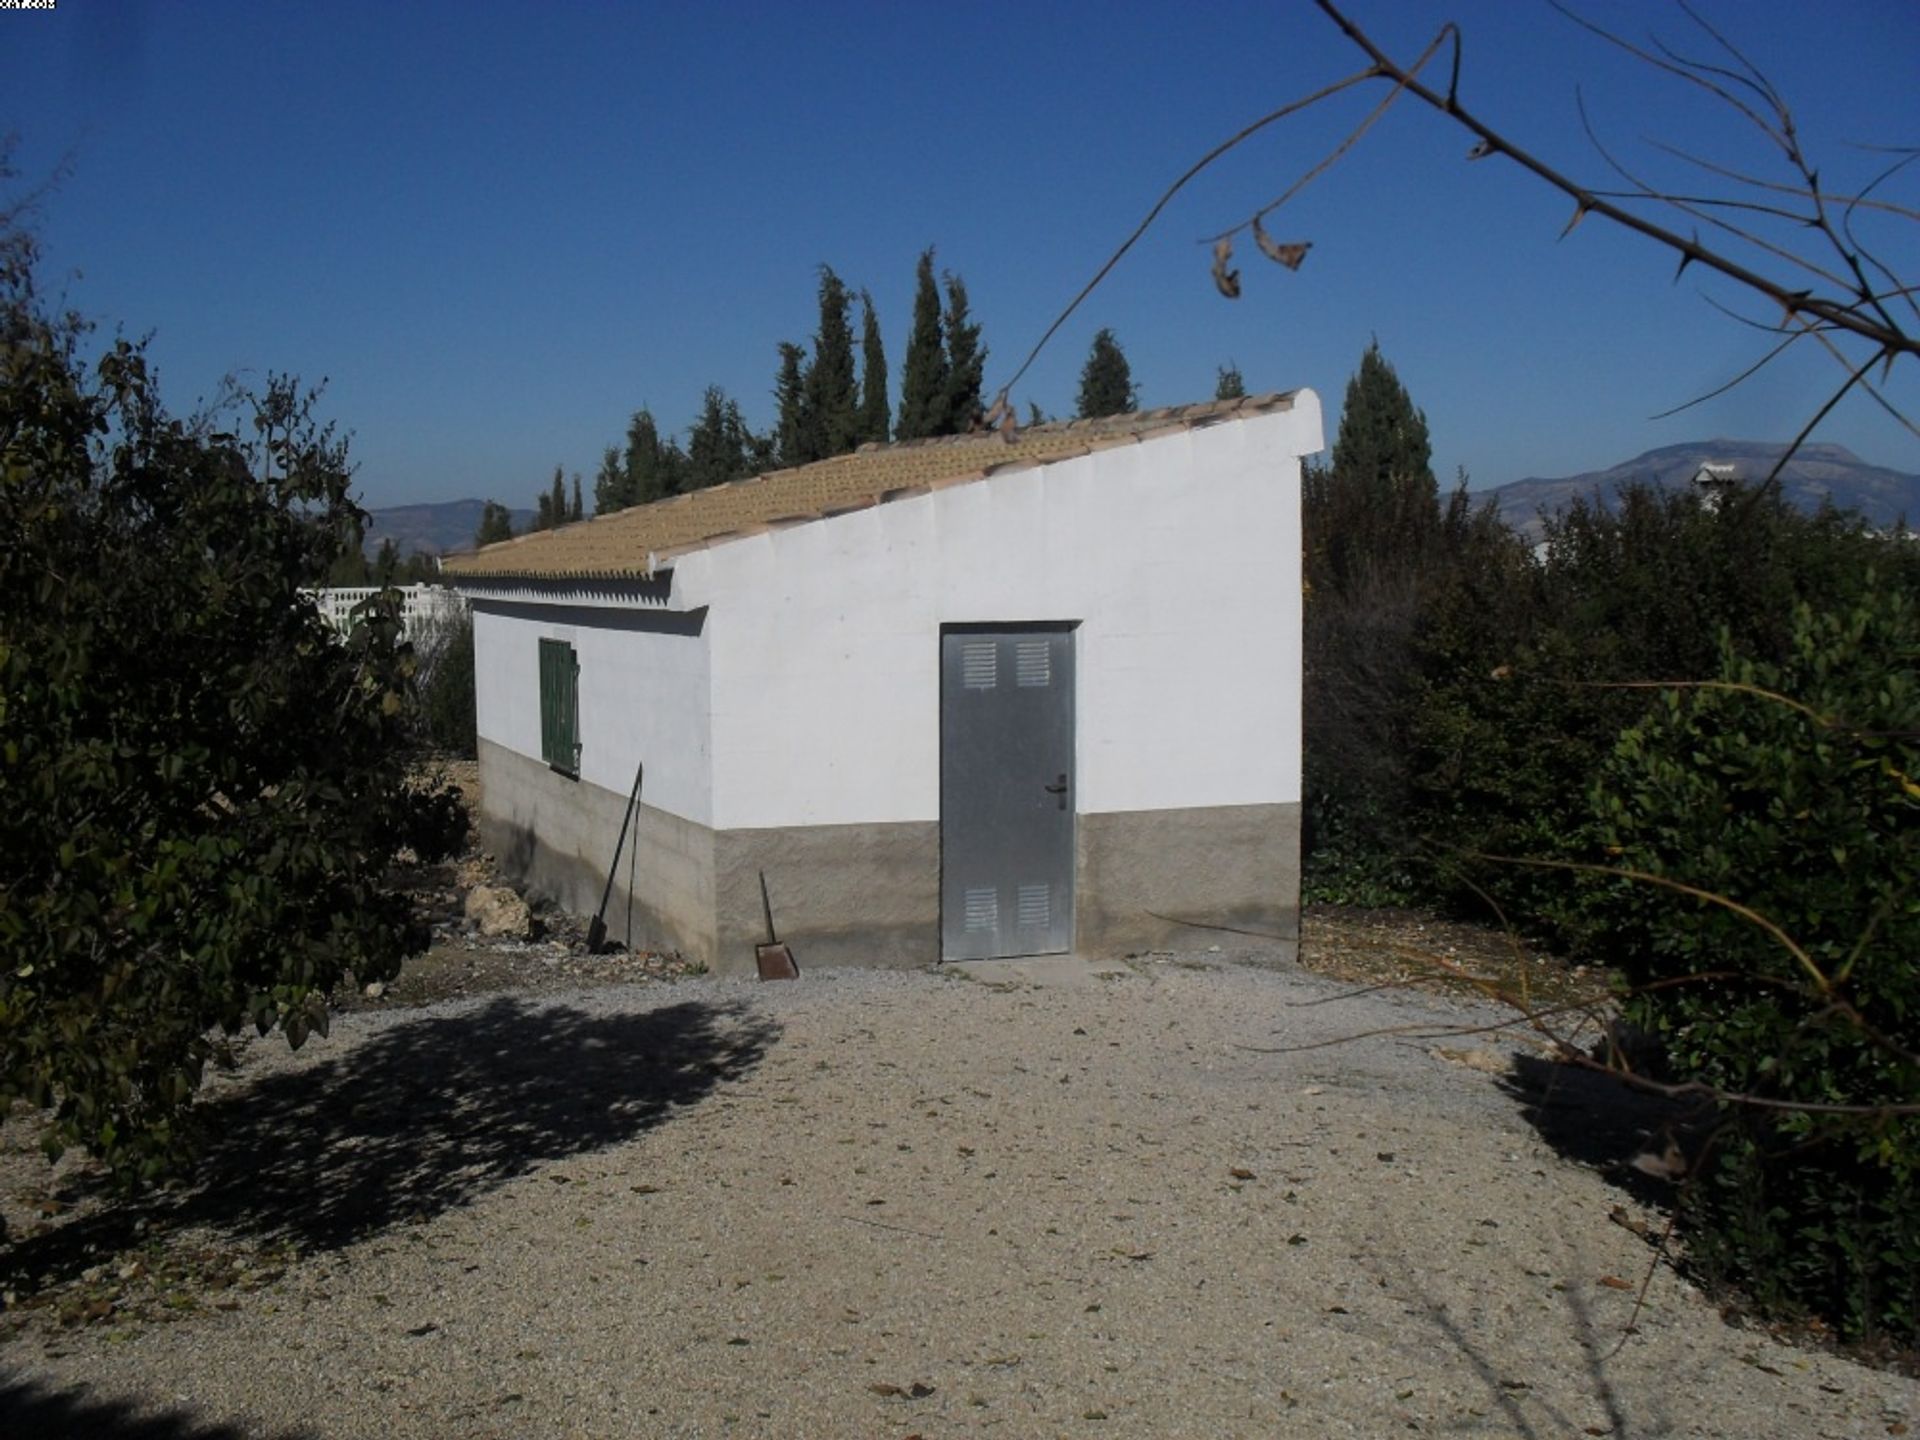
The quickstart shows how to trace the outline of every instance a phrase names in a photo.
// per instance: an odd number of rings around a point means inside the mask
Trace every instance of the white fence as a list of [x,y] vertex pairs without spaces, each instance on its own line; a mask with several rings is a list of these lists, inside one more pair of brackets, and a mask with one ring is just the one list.
[[[456,591],[441,585],[417,584],[396,588],[402,598],[401,627],[407,638],[417,642],[439,623],[455,619],[465,611],[466,602]],[[358,605],[380,592],[378,587],[341,587],[303,591],[313,600],[325,619],[343,634],[352,629],[352,613]]]

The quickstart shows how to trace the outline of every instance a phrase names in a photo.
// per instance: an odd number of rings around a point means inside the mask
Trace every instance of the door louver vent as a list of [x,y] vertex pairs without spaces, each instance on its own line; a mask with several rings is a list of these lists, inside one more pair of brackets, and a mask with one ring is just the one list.
[[1051,684],[1051,647],[1047,640],[1019,641],[1016,645],[1016,684],[1020,687],[1045,687]]
[[1051,887],[1047,885],[1019,885],[1017,892],[1017,913],[1018,925],[1022,928],[1048,928],[1051,923]]
[[998,897],[996,888],[968,888],[964,893],[964,928],[968,931],[979,931],[992,932],[998,929]]
[[997,684],[997,642],[987,641],[966,643],[962,648],[962,681],[964,688],[972,690],[994,689]]

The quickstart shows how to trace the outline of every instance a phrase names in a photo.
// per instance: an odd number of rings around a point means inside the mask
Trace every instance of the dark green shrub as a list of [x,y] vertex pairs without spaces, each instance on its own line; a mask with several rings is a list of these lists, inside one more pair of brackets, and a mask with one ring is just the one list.
[[1301,877],[1302,899],[1305,903],[1375,908],[1412,906],[1421,896],[1421,888],[1416,875],[1416,856],[1381,845],[1378,837],[1391,829],[1391,822],[1377,815],[1349,813],[1333,795],[1310,796],[1305,805],[1306,830]]
[[473,620],[470,612],[463,607],[457,614],[434,624],[415,646],[422,657],[419,685],[422,734],[435,751],[470,759],[477,754],[477,736]]
[[[342,642],[302,591],[322,578],[365,520],[352,499],[344,444],[310,418],[311,395],[274,376],[246,416],[223,412],[189,425],[165,414],[141,347],[118,341],[88,370],[77,356],[84,332],[71,320],[47,314],[33,290],[30,243],[0,244],[0,754],[0,1114],[18,1100],[45,1112],[48,1150],[83,1145],[130,1178],[152,1178],[187,1151],[189,1104],[217,1047],[212,1028],[280,1028],[294,1045],[328,1021],[327,993],[346,976],[385,980],[428,941],[426,924],[389,876],[398,853],[442,854],[465,832],[458,797],[408,777],[412,663],[390,595]],[[244,417],[245,434],[215,428]]]
[[1622,735],[1594,796],[1601,837],[1619,866],[1693,887],[1748,909],[1753,916],[1649,882],[1612,881],[1590,899],[1586,917],[1606,934],[1612,960],[1630,987],[1627,1018],[1665,1039],[1676,1075],[1759,1105],[1722,1101],[1723,1123],[1684,1205],[1693,1257],[1770,1307],[1819,1313],[1853,1336],[1920,1337],[1920,1118],[1883,1109],[1920,1102],[1920,614],[1913,592],[1865,574],[1861,602],[1842,612],[1795,609],[1781,662],[1722,657],[1719,687],[1664,691],[1642,722]]
[[[1723,631],[1740,655],[1776,663],[1788,654],[1795,605],[1843,609],[1860,599],[1876,566],[1884,582],[1911,584],[1920,567],[1920,546],[1873,533],[1845,515],[1802,515],[1777,496],[1737,495],[1717,511],[1692,494],[1633,487],[1614,512],[1580,503],[1550,523],[1540,556],[1452,567],[1424,605],[1417,642],[1422,679],[1405,724],[1409,781],[1406,827],[1435,846],[1439,862],[1449,853],[1585,861],[1596,856],[1589,792],[1621,731],[1645,717],[1659,692],[1621,687],[1634,682],[1703,680],[1718,673]],[[1592,929],[1580,917],[1583,890],[1564,873],[1503,865],[1466,866],[1474,883],[1563,945],[1577,947]],[[1435,864],[1435,900],[1486,913],[1477,890],[1456,885],[1444,862]]]

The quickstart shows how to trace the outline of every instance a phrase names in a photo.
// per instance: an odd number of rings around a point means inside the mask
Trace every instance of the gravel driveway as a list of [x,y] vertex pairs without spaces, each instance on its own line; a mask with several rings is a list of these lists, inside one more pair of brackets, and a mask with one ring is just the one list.
[[[1350,1435],[1881,1436],[1920,1424],[1920,1385],[1730,1326],[1667,1266],[1656,1270],[1636,1334],[1622,1338],[1652,1251],[1622,1220],[1645,1217],[1627,1193],[1543,1139],[1531,1116],[1590,1139],[1604,1127],[1561,1095],[1533,1105],[1484,1065],[1495,1039],[1435,1033],[1485,1017],[1434,998],[1346,992],[1302,971],[1203,954],[1156,958],[1040,985],[1013,974],[811,972],[791,986],[698,979],[348,1015],[296,1056],[265,1045],[210,1097],[221,1136],[201,1191],[151,1223],[173,1243],[284,1245],[291,1258],[176,1319],[26,1329],[0,1350],[0,1432],[212,1439],[217,1436],[1198,1436]],[[1389,1029],[1327,1048],[1283,1049]]]

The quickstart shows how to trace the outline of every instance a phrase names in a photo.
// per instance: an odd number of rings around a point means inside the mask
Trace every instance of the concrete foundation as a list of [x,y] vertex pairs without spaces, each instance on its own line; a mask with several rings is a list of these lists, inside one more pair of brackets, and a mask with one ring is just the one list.
[[[562,775],[543,763],[482,739],[479,750],[482,803],[480,837],[508,877],[568,912],[589,916],[598,908],[629,796]],[[619,940],[681,953],[712,965],[715,942],[713,831],[645,804],[645,786],[606,910],[609,934]]]
[[1271,941],[1297,944],[1299,933],[1300,806],[1294,803],[1081,815],[1077,821],[1076,948],[1085,954],[1104,955],[1215,944],[1232,949]]
[[[683,953],[720,973],[753,973],[755,945],[766,938],[759,875],[766,875],[775,925],[802,965],[921,966],[940,959],[940,854],[937,822],[713,830],[646,805],[645,790],[616,875],[606,917],[613,938]],[[1300,806],[1262,805],[1083,815],[1077,821],[1076,952],[1093,957],[1218,943],[1228,949],[1270,941],[1298,942]],[[511,879],[570,912],[590,915],[598,905],[628,798],[483,740],[480,745],[483,841]]]
[[922,966],[939,959],[939,826],[930,822],[722,831],[715,838],[718,953],[717,971],[752,970],[754,945],[767,939],[758,876],[765,871],[778,938],[790,944],[800,965]]

